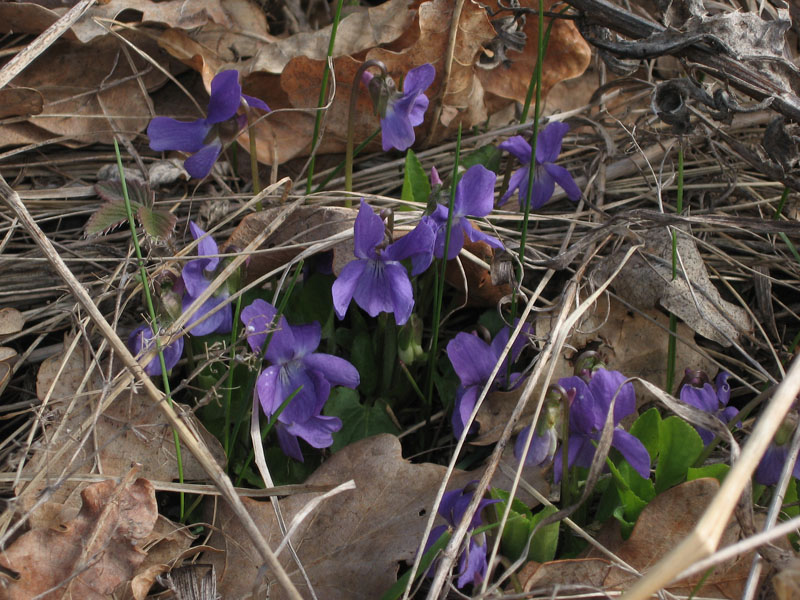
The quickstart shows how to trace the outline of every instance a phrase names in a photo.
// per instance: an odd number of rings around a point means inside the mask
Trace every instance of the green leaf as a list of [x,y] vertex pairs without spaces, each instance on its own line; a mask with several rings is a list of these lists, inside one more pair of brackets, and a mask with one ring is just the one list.
[[[546,507],[534,515],[528,507],[518,499],[513,498],[507,522],[501,538],[501,548],[503,555],[512,560],[519,558],[524,550],[530,536],[539,522],[546,517],[555,513],[557,509],[553,507]],[[540,528],[531,541],[527,559],[539,562],[547,562],[555,557],[558,539],[559,523],[555,522]],[[493,505],[498,522],[505,510],[509,499],[509,493],[504,490],[492,488],[490,492],[491,497],[501,501]]]
[[[533,537],[529,550],[528,559],[542,563],[550,561],[554,559],[557,548],[559,532],[559,522],[555,522],[540,528]],[[544,507],[540,512],[534,515],[530,523],[530,532],[532,532],[538,523],[547,517],[558,511],[555,507]]]
[[655,463],[658,455],[659,429],[661,418],[657,408],[651,408],[636,419],[630,429],[630,433],[642,442],[649,454],[652,463]]
[[143,205],[140,205],[137,212],[137,219],[147,234],[159,241],[165,241],[173,234],[177,220],[177,216],[167,211],[158,210],[154,210]]
[[430,182],[421,163],[413,151],[409,149],[406,153],[403,185],[401,195],[402,200],[417,202],[426,205],[431,192]]
[[359,372],[360,378],[360,382],[359,389],[364,396],[369,397],[374,393],[377,387],[379,371],[377,360],[372,338],[366,331],[360,331],[355,336],[352,343],[350,357],[350,361],[356,368]]
[[365,406],[359,402],[359,395],[357,391],[340,387],[333,390],[324,408],[324,415],[329,416],[338,416],[342,421],[343,425],[341,430],[333,434],[334,442],[330,451],[335,452],[348,445],[364,438],[383,433],[398,433],[397,428],[389,417],[384,406]]
[[717,479],[721,483],[724,479],[730,469],[729,465],[722,463],[715,463],[696,468],[689,468],[687,472],[687,481],[689,481],[706,477],[712,477]]
[[[151,207],[153,206],[153,195],[144,184],[136,180],[126,180],[126,187],[132,207],[140,205]],[[103,180],[94,185],[95,190],[100,197],[107,202],[124,202],[124,196],[121,182],[118,180]]]
[[693,427],[679,417],[671,416],[661,422],[659,429],[659,457],[655,475],[656,482],[655,489],[658,494],[682,482],[686,477],[688,470],[694,463],[703,449],[702,440]]
[[482,165],[493,172],[498,173],[500,169],[501,159],[501,152],[495,145],[485,145],[475,150],[460,161],[460,166],[465,170],[477,164]]
[[651,480],[642,478],[627,462],[623,462],[617,467],[612,462],[609,466],[613,476],[620,504],[614,508],[613,516],[619,520],[622,526],[622,534],[625,539],[629,536],[636,521],[644,508],[656,496],[655,487]]
[[[92,214],[85,226],[85,236],[102,235],[119,226],[127,222],[128,218],[124,203],[120,201],[103,203],[98,210]],[[139,207],[136,205],[131,207],[134,210]]]

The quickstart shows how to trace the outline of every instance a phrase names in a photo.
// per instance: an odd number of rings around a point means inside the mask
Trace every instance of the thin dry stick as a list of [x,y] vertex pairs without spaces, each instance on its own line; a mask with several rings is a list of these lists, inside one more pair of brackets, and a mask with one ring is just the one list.
[[800,357],[796,357],[792,363],[785,378],[778,388],[758,422],[739,458],[726,477],[717,494],[709,505],[692,533],[657,564],[623,596],[623,600],[644,600],[674,579],[681,572],[715,551],[741,494],[746,486],[779,426],[795,400],[800,389]]
[[144,388],[152,400],[161,408],[170,424],[178,433],[180,438],[218,487],[247,532],[256,548],[291,598],[298,600],[302,598],[278,560],[267,544],[257,526],[239,498],[230,480],[211,454],[180,418],[170,404],[166,402],[163,392],[158,389],[96,306],[85,289],[72,273],[22,202],[18,195],[0,175],[0,195],[18,217],[59,275],[68,286],[78,302],[88,314],[127,368]]
[[460,17],[464,4],[465,0],[457,0],[453,8],[452,19],[447,51],[444,62],[444,67],[442,79],[442,88],[441,93],[437,99],[431,122],[431,127],[425,145],[430,146],[442,113],[444,99],[446,95],[454,58],[455,48],[459,30],[459,25]]
[[64,33],[94,4],[96,0],[81,0],[41,34],[23,50],[16,55],[0,70],[0,88],[4,87],[37,57],[49,47]]

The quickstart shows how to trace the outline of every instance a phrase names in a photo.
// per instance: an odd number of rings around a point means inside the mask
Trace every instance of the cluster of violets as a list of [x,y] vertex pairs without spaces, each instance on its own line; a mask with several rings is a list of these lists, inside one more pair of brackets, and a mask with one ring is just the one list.
[[[436,258],[451,260],[459,254],[466,240],[483,242],[496,249],[504,248],[500,240],[477,229],[469,219],[485,217],[493,210],[496,175],[479,164],[465,171],[456,185],[452,216],[444,204],[439,204],[408,233],[395,239],[380,216],[362,199],[354,227],[354,259],[343,268],[332,287],[333,311],[343,320],[352,300],[371,317],[391,312],[398,326],[410,319],[414,305],[412,278],[425,272]],[[267,418],[277,414],[276,433],[284,454],[303,461],[298,438],[319,449],[332,445],[332,434],[343,426],[339,418],[321,415],[332,386],[358,387],[359,375],[354,366],[342,358],[317,352],[321,335],[320,323],[290,325],[269,302],[256,300],[240,312],[250,349],[265,360],[254,391]],[[620,426],[621,420],[636,410],[635,390],[622,374],[595,364],[559,381],[547,401],[526,453],[527,428],[516,441],[515,454],[529,466],[542,466],[552,461],[555,481],[562,479],[562,453],[558,451],[563,403],[569,404],[567,467],[589,467],[614,397],[612,445],[642,477],[650,477],[650,456],[641,442]],[[243,95],[237,72],[229,69],[213,78],[207,117],[186,123],[158,116],[148,126],[151,149],[190,152],[184,166],[192,177],[208,176],[225,143],[232,141],[247,123],[246,110],[270,111],[264,101]],[[452,417],[454,435],[461,437],[483,388],[496,370],[490,389],[512,389],[521,383],[524,375],[509,368],[519,357],[531,328],[526,323],[500,366],[495,368],[509,340],[510,328],[506,326],[489,341],[470,333],[458,333],[447,345],[447,355],[460,381]],[[532,185],[530,181],[531,144],[519,135],[498,145],[521,162],[499,204],[518,194],[521,208],[531,185],[530,209],[537,210],[550,201],[557,183],[571,200],[577,201],[582,193],[567,170],[556,164],[568,126],[554,121],[541,130],[537,138]],[[399,93],[390,78],[363,72],[362,81],[370,89],[380,119],[384,151],[408,149],[415,141],[414,128],[422,123],[429,101],[425,92],[435,79],[435,69],[427,63],[408,72]],[[198,258],[187,262],[171,293],[176,294],[184,312],[206,291],[221,268],[217,243],[192,221],[189,232],[198,243]],[[729,405],[728,373],[720,373],[713,384],[706,375],[688,371],[679,392],[682,401],[730,423],[738,411]],[[194,336],[230,333],[233,319],[227,282],[222,285],[192,313],[185,329]],[[458,588],[482,582],[486,574],[486,535],[471,535],[459,561]],[[774,485],[788,456],[788,441],[794,429],[794,421],[771,445],[754,476],[760,484]],[[438,512],[452,528],[459,524],[475,490],[472,485],[446,493]],[[152,349],[154,334],[150,325],[141,325],[130,334],[129,345],[136,354]],[[168,371],[178,363],[183,350],[183,337],[163,348],[164,363]],[[144,366],[148,376],[161,375],[161,363],[157,357]],[[481,510],[495,501],[483,499],[469,529],[479,527]],[[695,428],[706,446],[714,439],[711,431]],[[447,525],[434,528],[429,545],[441,535]],[[434,168],[431,177],[433,185],[442,184]],[[451,233],[445,256],[448,219]],[[800,477],[800,465],[793,474]]]

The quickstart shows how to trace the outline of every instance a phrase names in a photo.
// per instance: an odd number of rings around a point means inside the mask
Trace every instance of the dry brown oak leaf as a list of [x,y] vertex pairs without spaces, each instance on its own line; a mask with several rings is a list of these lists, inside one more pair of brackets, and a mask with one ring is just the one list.
[[158,515],[154,489],[148,481],[142,478],[118,485],[111,481],[92,484],[81,493],[83,504],[77,517],[64,523],[58,528],[44,528],[34,529],[22,535],[6,550],[0,553],[0,566],[20,574],[17,579],[5,582],[7,586],[0,595],[9,600],[27,600],[34,597],[46,600],[68,597],[86,600],[106,600],[119,585],[129,580],[147,555],[138,546],[152,531]]
[[[399,562],[413,560],[432,507],[436,492],[444,474],[446,467],[432,464],[413,464],[402,457],[400,442],[395,436],[385,434],[362,440],[346,447],[332,456],[305,483],[319,485],[337,485],[353,479],[357,489],[345,491],[323,502],[305,519],[291,541],[318,597],[327,600],[373,600],[380,597],[396,580]],[[206,558],[215,565],[220,578],[219,591],[224,598],[248,599],[255,588],[262,598],[269,582],[259,578],[261,560],[242,532],[238,521],[225,505],[219,504],[216,508],[213,537],[207,543],[225,552],[212,554]],[[245,505],[272,548],[276,548],[282,538],[271,504],[242,498]],[[287,526],[312,496],[298,495],[279,501]],[[305,582],[285,549],[279,558],[302,595],[309,596]],[[272,584],[270,597],[276,600],[287,597],[277,584]],[[453,482],[454,487],[465,485],[471,475],[460,473],[461,483]]]
[[[489,116],[515,102],[523,102],[535,61],[537,37],[537,19],[528,16],[524,30],[527,36],[523,52],[508,50],[505,61],[488,70],[484,59],[497,40],[498,34],[485,9],[475,2],[465,2],[457,19],[454,13],[454,3],[448,0],[430,0],[406,4],[381,26],[382,38],[371,27],[363,30],[370,41],[381,41],[371,46],[348,44],[349,51],[334,51],[335,94],[326,115],[325,130],[318,153],[344,152],[351,92],[356,73],[366,59],[382,60],[398,86],[409,70],[425,63],[433,64],[437,76],[426,93],[431,100],[424,123],[416,129],[417,145],[432,145],[452,135],[460,123],[465,128],[483,123]],[[202,72],[207,88],[215,72],[222,68],[242,68],[245,93],[261,98],[273,109],[298,109],[302,111],[276,112],[255,124],[258,159],[266,164],[284,161],[309,154],[316,108],[325,62],[319,55],[295,54],[283,65],[284,55],[279,52],[271,61],[257,60],[241,65],[223,65],[198,45],[193,46],[186,35],[180,45],[170,33],[171,53]],[[558,81],[579,76],[589,64],[591,51],[571,22],[559,21],[554,25],[545,58],[543,95]],[[353,124],[356,141],[364,140],[378,128],[379,124],[364,86],[358,86],[357,116]],[[407,5],[417,12],[413,21],[398,37],[397,23],[407,22]],[[453,27],[456,33],[452,56],[448,52]],[[379,151],[380,141],[375,139],[369,148]],[[533,0],[523,0],[529,8],[537,3]],[[245,133],[239,140],[247,145],[248,137]],[[183,45],[182,57],[174,48]]]

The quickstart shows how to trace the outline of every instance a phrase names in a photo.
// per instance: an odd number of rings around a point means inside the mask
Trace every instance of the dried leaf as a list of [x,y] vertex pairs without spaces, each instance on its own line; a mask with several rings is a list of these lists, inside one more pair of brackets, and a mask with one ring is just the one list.
[[[468,258],[461,257],[447,262],[445,280],[457,290],[462,302],[465,293],[468,306],[493,307],[497,305],[501,299],[511,293],[510,285],[506,284],[498,285],[493,284],[490,271],[477,264]],[[495,256],[495,250],[483,241],[471,242],[465,239],[464,249],[491,266]],[[465,291],[465,277],[467,286]],[[473,222],[472,226],[477,228]]]
[[[184,0],[109,0],[95,4],[65,35],[65,39],[76,40],[85,43],[108,34],[108,30],[94,19],[105,20],[114,19],[124,11],[138,11],[142,16],[140,23],[158,23],[185,29],[197,28],[211,21],[227,26],[231,25],[221,0],[205,0],[201,2],[187,4]],[[4,33],[22,33],[39,34],[61,17],[70,7],[49,8],[34,2],[0,4],[0,30]]]
[[21,88],[17,87],[0,89],[0,118],[15,116],[35,115],[42,113],[43,101],[42,95],[36,90],[28,88]]
[[[67,470],[74,475],[93,473],[100,464],[105,475],[118,476],[127,472],[132,462],[141,463],[140,474],[154,481],[172,481],[178,474],[172,431],[161,410],[146,397],[130,391],[115,400],[93,425],[93,434],[88,441],[79,433],[84,422],[91,422],[104,385],[96,370],[83,389],[79,386],[91,363],[91,357],[82,345],[68,357],[61,376],[56,380],[56,375],[61,368],[62,356],[55,356],[43,361],[37,376],[37,394],[41,400],[50,392],[49,404],[53,417],[44,427],[46,444],[41,444],[35,454],[26,465],[23,474],[32,475],[42,470],[46,475],[34,485],[25,484],[16,489],[21,510],[28,510],[36,504],[39,492],[48,487],[52,493],[47,504],[38,507],[30,517],[34,526],[52,519],[53,507],[58,512],[74,510],[78,503],[77,493],[85,484],[59,480]],[[175,403],[176,409],[184,412],[184,417],[198,433],[222,465],[225,461],[224,453],[219,443],[185,407]],[[188,480],[206,481],[206,472],[188,450],[182,446],[184,476]],[[67,413],[65,409],[80,390],[80,401]],[[54,433],[63,420],[65,425],[61,437],[54,438]],[[55,453],[65,450],[56,460]]]
[[[124,43],[110,35],[84,45],[63,40],[55,43],[12,81],[13,86],[35,89],[43,97],[44,107],[40,114],[31,117],[28,122],[55,136],[65,136],[77,143],[107,142],[109,135],[109,120],[120,114],[126,118],[116,125],[128,132],[142,131],[151,119],[149,100],[141,86],[152,89],[166,82],[166,76],[159,70],[153,68],[135,53],[131,52],[133,66],[141,75],[134,77],[129,63],[121,54],[120,45]],[[127,31],[121,34],[153,58],[165,62],[166,58],[153,39],[141,31]],[[5,135],[6,126],[0,126],[0,139]]]
[[[665,228],[657,228],[648,232],[646,249],[636,254],[628,261],[611,285],[618,295],[638,308],[648,309],[658,305],[675,314],[699,334],[727,347],[743,333],[750,333],[753,327],[747,312],[742,308],[723,299],[712,283],[693,239],[679,230],[677,235],[678,265],[678,279],[672,281],[672,246],[671,237]],[[595,280],[603,279],[613,272],[625,250],[621,249],[604,259],[593,274]]]
[[[525,46],[523,50],[509,49],[506,53],[507,62],[498,65],[492,69],[479,69],[476,73],[486,93],[486,101],[491,113],[505,105],[504,100],[511,100],[521,103],[525,101],[528,86],[537,60],[538,14],[530,13],[526,17],[522,31],[525,35]],[[546,98],[551,88],[560,81],[569,80],[582,75],[589,65],[591,58],[591,49],[571,21],[563,19],[555,19],[546,49],[542,74],[542,94]],[[538,0],[521,0],[520,6],[538,10]],[[546,0],[543,9],[548,12],[557,0]],[[548,109],[563,108],[548,97]],[[497,10],[499,4],[494,0],[488,4],[493,10]],[[550,22],[550,18],[545,18],[545,28]]]
[[[354,11],[342,19],[337,30],[333,54],[334,57],[355,54],[396,40],[410,26],[415,14],[410,10],[411,0],[390,0],[377,6]],[[325,60],[330,37],[331,25],[311,33],[302,32],[272,44],[265,45],[250,62],[245,62],[243,70],[246,74],[257,72],[280,74],[292,58],[301,57],[316,60]],[[317,79],[317,91],[313,98],[318,96],[320,79]]]
[[772,585],[778,600],[792,600],[800,597],[800,559],[794,558],[781,570],[775,575],[772,581]]
[[25,323],[25,316],[18,310],[11,307],[0,309],[0,336],[12,335],[22,331]]
[[118,585],[128,580],[147,555],[141,549],[142,542],[153,529],[158,513],[154,489],[146,479],[138,479],[118,487],[112,480],[90,485],[81,493],[82,507],[77,517],[64,523],[57,529],[44,528],[34,529],[22,535],[6,551],[0,551],[0,565],[19,573],[19,579],[8,582],[4,597],[10,600],[26,600],[35,596],[44,600],[68,597],[91,600],[108,598]]
[[[357,213],[355,209],[327,206],[301,206],[288,216],[286,220],[262,245],[259,252],[251,257],[247,270],[247,281],[251,281],[286,264],[301,252],[302,248],[282,248],[286,245],[310,245],[352,228]],[[245,216],[225,244],[223,248],[240,249],[245,247],[274,220],[277,215],[284,211],[285,207],[275,207]],[[338,245],[336,254],[345,257],[341,266],[353,259],[351,237],[349,244],[345,241]],[[337,264],[335,259],[334,272],[338,273]]]
[[[438,486],[444,473],[444,467],[431,464],[412,464],[402,457],[400,444],[395,436],[384,434],[357,442],[336,453],[308,479],[307,484],[338,485],[350,479],[355,480],[356,489],[343,492],[321,504],[303,523],[293,538],[293,543],[318,596],[327,600],[372,600],[379,597],[395,582],[399,562],[413,560]],[[224,504],[216,507],[217,518],[215,531],[209,543],[226,551],[223,555],[209,557],[220,575],[219,592],[226,598],[247,598],[257,583],[265,590],[266,581],[257,581],[262,561],[241,532],[239,523]],[[280,542],[281,535],[270,503],[242,499],[272,548]],[[288,524],[310,499],[304,495],[281,500],[281,508]],[[305,595],[305,582],[285,550],[279,557],[301,593]],[[283,590],[273,585],[271,598],[285,598]]]

